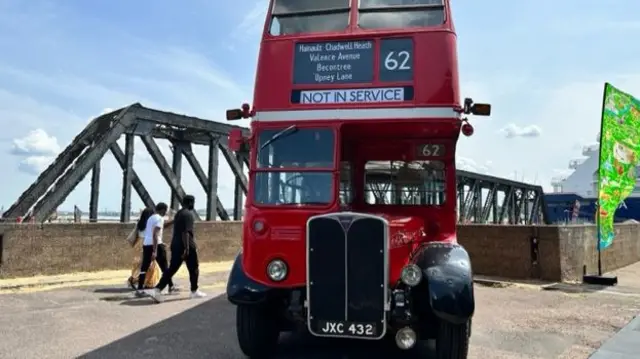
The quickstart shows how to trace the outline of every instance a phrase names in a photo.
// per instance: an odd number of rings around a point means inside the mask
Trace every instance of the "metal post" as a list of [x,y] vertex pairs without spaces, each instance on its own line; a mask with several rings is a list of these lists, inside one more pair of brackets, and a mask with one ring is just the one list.
[[210,142],[208,147],[209,151],[208,162],[208,182],[207,195],[206,218],[207,221],[215,221],[217,216],[216,214],[217,202],[218,180],[219,157],[218,142],[218,138],[211,137]]
[[[180,143],[175,142],[171,145],[173,145],[172,170],[176,177],[179,183],[181,181],[182,167],[182,148]],[[171,208],[175,211],[179,210],[180,204],[180,199],[178,195],[175,190],[172,190],[171,203]]]
[[134,148],[134,134],[125,134],[125,167],[123,173],[123,180],[122,195],[120,219],[121,224],[130,222],[131,210],[131,196],[133,164]]
[[100,179],[101,167],[101,162],[99,161],[94,164],[92,171],[90,200],[89,207],[89,218],[90,222],[98,222],[99,198]]

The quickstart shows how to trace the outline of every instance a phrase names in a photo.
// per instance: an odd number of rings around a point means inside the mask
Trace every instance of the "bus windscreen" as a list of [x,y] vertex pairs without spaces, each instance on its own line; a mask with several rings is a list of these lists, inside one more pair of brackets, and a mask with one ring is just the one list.
[[270,27],[270,34],[276,36],[340,31],[345,30],[349,24],[350,0],[275,0],[273,6]]
[[392,29],[405,28],[428,27],[444,24],[445,18],[444,0],[360,0],[358,24],[360,28],[367,29]]

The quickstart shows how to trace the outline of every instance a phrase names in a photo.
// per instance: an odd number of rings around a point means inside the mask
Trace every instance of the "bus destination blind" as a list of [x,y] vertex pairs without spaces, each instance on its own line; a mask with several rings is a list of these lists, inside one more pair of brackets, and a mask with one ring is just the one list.
[[[392,39],[383,39],[377,49],[373,40],[366,40],[331,42],[301,43],[295,44],[294,57],[293,84],[298,85],[362,84],[374,82],[376,70],[379,81],[390,82],[411,81],[413,77],[413,41],[409,38],[397,38]],[[374,68],[376,50],[378,51],[379,63],[378,69]]]
[[[306,43],[296,43],[295,51],[293,81],[294,85],[370,84],[377,80],[381,82],[396,82],[411,81],[413,77],[413,41],[408,37],[398,39],[383,39],[377,48],[373,40]],[[413,86],[396,86],[396,87],[319,89],[296,89],[291,92],[291,102],[297,104],[336,104],[359,103],[387,103],[413,101]],[[380,53],[377,70],[375,65],[376,51]]]

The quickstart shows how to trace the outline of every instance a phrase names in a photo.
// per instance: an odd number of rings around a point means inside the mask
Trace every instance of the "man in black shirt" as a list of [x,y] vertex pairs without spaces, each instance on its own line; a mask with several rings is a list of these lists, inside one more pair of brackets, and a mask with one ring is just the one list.
[[170,284],[172,277],[176,274],[183,262],[185,262],[189,273],[191,289],[191,298],[201,298],[207,295],[198,289],[199,263],[197,252],[197,248],[194,233],[194,218],[195,198],[191,195],[186,195],[183,199],[183,207],[176,213],[173,223],[173,232],[171,244],[171,258],[169,268],[162,276],[157,286],[150,291],[149,295],[155,302],[160,303],[160,295],[166,286]]

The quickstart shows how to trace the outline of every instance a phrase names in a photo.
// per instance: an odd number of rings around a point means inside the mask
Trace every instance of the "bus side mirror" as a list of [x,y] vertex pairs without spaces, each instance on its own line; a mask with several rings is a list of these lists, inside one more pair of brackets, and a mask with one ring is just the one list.
[[226,117],[227,121],[230,121],[239,120],[243,118],[243,111],[240,109],[231,109],[226,111]]
[[490,116],[491,112],[491,105],[489,104],[473,104],[470,109],[471,114],[479,116]]
[[252,112],[249,104],[245,103],[244,103],[240,109],[231,109],[226,111],[226,117],[227,121],[231,121],[250,118],[252,116]]
[[241,151],[243,149],[245,140],[243,136],[242,131],[241,129],[232,129],[229,133],[228,142],[228,146],[232,151],[237,152]]
[[465,98],[464,102],[463,113],[466,114],[470,114],[480,116],[490,116],[491,112],[491,105],[489,104],[474,103],[474,101],[470,98]]

